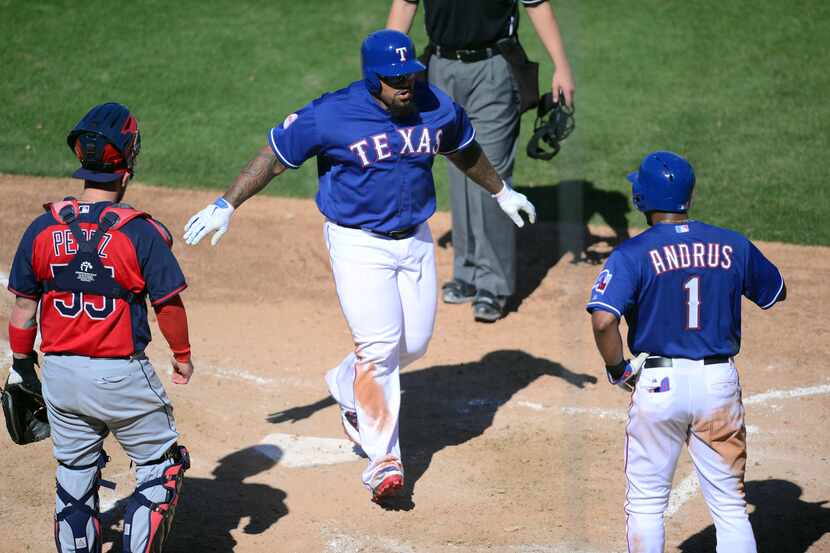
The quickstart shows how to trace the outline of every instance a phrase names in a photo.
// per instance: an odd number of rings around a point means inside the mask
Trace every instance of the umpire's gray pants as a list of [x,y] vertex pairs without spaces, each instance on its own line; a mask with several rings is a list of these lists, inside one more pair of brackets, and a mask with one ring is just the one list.
[[[514,224],[502,211],[495,200],[483,189],[450,164],[449,169],[452,218],[452,239],[454,254],[454,277],[500,296],[510,296],[515,292],[516,270],[516,232]],[[518,90],[506,60],[498,55],[486,60],[469,63],[432,56],[429,63],[429,80],[453,98],[455,102],[465,109],[476,131],[476,138],[498,173],[507,181],[511,182],[520,122]]]
[[[56,472],[57,481],[70,496],[80,498],[96,484],[97,467],[75,470],[66,467],[92,465],[99,459],[105,437],[111,432],[133,462],[139,465],[158,459],[178,438],[170,402],[161,382],[147,359],[95,359],[79,356],[45,355],[43,369],[43,389],[51,430],[54,456],[59,462]],[[135,467],[137,485],[160,476],[170,462]],[[61,552],[74,552],[76,544],[68,524],[60,524],[58,530]],[[163,501],[167,494],[160,485],[141,492],[152,501]],[[89,547],[99,539],[92,522],[88,522],[86,532]],[[66,505],[58,496],[56,500],[56,512],[61,512]],[[94,498],[90,498],[86,504],[94,509]],[[141,533],[144,528],[133,528],[133,534]],[[135,519],[144,521],[146,515]]]

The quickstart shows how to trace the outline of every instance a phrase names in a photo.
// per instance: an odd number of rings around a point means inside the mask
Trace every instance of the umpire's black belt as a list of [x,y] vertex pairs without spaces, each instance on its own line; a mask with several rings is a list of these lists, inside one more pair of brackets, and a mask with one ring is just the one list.
[[[502,53],[494,42],[493,44],[477,49],[452,49],[443,47],[439,45],[434,45],[434,52],[437,57],[448,59],[457,60],[466,63],[471,63],[486,60]],[[516,40],[513,36],[511,40]]]
[[391,231],[382,231],[354,225],[349,225],[341,223],[336,223],[337,225],[345,228],[358,229],[376,235],[395,240],[399,240],[408,238],[414,235],[418,228],[418,225]]
[[[672,358],[657,356],[649,356],[646,360],[643,366],[645,368],[654,368],[673,367]],[[702,359],[704,365],[723,364],[730,362],[730,356],[709,356]]]

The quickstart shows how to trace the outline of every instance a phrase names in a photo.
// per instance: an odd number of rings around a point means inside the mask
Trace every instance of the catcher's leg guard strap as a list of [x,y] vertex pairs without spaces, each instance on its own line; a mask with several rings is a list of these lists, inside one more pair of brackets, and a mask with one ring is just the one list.
[[[98,492],[100,485],[114,488],[113,484],[101,479],[101,470],[109,459],[103,449],[97,462],[87,465],[78,465],[72,466],[60,463],[56,488],[57,497],[63,508],[55,513],[54,528],[56,546],[58,553],[101,553],[101,531],[99,517],[99,501]],[[88,488],[80,497],[75,497],[67,491],[65,487],[78,488],[78,480],[90,477],[91,481],[80,489]]]
[[137,465],[136,471],[139,484],[129,499],[124,516],[124,532],[123,553],[161,553],[163,544],[171,529],[180,494],[184,473],[190,466],[189,454],[185,447],[174,444],[161,458],[146,464]]

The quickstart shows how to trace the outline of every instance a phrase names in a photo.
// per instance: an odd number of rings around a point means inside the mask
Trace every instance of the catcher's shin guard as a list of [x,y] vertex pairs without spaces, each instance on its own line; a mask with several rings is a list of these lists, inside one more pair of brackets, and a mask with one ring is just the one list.
[[[190,466],[189,453],[185,447],[173,444],[162,457],[149,463],[137,465],[137,477],[140,483],[130,497],[125,510],[124,521],[123,553],[161,553],[164,542],[170,531],[178,502],[184,473]],[[142,478],[150,478],[142,482]]]
[[60,476],[57,480],[56,487],[57,498],[64,504],[63,509],[55,513],[54,524],[54,530],[57,553],[100,553],[102,545],[101,540],[101,530],[99,518],[99,501],[98,490],[101,485],[113,489],[115,485],[101,478],[101,470],[110,459],[102,449],[97,462],[87,465],[78,465],[72,466],[60,463],[62,468],[73,472],[93,471],[89,482],[87,491],[77,498],[72,496],[64,487],[70,485],[68,481],[72,473],[63,475],[64,485],[62,485]]

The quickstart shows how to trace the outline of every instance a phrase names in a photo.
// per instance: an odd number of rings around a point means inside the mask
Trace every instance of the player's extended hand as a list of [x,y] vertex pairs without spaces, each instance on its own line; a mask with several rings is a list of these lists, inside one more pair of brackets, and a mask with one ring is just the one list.
[[174,358],[171,359],[173,369],[172,380],[174,384],[179,384],[183,385],[188,383],[194,371],[194,367],[191,361],[183,362],[178,361]]
[[183,238],[188,245],[197,245],[205,236],[214,231],[216,231],[211,240],[211,245],[216,246],[223,234],[227,231],[231,216],[234,211],[234,207],[223,198],[221,197],[192,217],[185,226],[185,232]]
[[519,212],[525,212],[531,224],[535,222],[536,216],[536,210],[532,203],[528,200],[526,196],[514,190],[505,182],[501,191],[493,196],[497,201],[501,208],[513,221],[520,228],[524,226],[524,222]]
[[649,357],[649,353],[643,352],[633,359],[628,360],[624,360],[616,366],[606,366],[606,371],[609,382],[613,385],[619,386],[623,390],[630,392],[634,390],[640,372],[645,361]]

